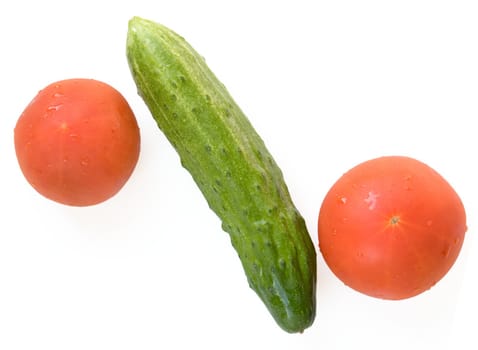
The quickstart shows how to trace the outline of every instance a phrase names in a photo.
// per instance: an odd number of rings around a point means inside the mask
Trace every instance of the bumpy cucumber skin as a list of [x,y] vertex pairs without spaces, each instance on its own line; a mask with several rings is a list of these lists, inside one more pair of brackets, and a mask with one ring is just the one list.
[[180,36],[160,24],[135,16],[129,23],[127,41],[127,53],[128,63],[139,93],[150,110],[159,127],[179,154],[182,164],[190,173],[206,199],[209,206],[222,220],[222,229],[230,234],[231,241],[240,258],[250,286],[261,298],[280,327],[290,333],[301,332],[313,323],[316,310],[316,252],[302,217],[292,202],[281,171],[247,118],[236,104],[223,85],[210,70],[201,56]]

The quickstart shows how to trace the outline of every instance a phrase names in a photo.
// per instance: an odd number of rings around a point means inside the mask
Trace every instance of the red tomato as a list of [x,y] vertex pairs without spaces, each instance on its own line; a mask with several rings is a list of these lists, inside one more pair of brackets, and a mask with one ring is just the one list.
[[69,79],[53,83],[41,90],[25,109],[17,122],[14,133],[15,150],[20,167],[28,182],[41,194],[50,199],[67,205],[78,206],[87,206],[102,202],[116,194],[128,180],[138,162],[140,147],[140,134],[136,119],[128,103],[120,93],[108,84],[90,79]]
[[357,291],[374,297],[386,299],[402,299],[412,297],[429,289],[447,273],[457,258],[462,246],[466,229],[466,219],[464,207],[458,195],[445,179],[430,167],[414,159],[400,156],[388,156],[367,161],[356,166],[343,175],[332,187],[326,195],[320,210],[318,222],[318,234],[320,250],[327,264],[334,274],[344,283]]

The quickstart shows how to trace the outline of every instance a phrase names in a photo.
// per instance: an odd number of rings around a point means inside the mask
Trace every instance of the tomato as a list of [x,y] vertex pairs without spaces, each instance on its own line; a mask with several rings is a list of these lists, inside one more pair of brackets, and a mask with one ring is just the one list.
[[388,156],[366,161],[354,167],[339,178],[326,195],[320,209],[318,221],[319,248],[327,265],[336,276],[347,285],[357,291],[373,297],[395,300],[408,298],[419,294],[431,288],[447,273],[457,259],[462,246],[466,229],[466,217],[464,207],[458,195],[446,180],[434,170],[422,162],[408,157],[398,156]]
[[136,118],[126,100],[116,89],[105,83],[91,79],[68,79],[53,83],[41,90],[25,109],[17,121],[14,132],[15,150],[19,165],[25,177],[37,192],[54,201],[71,206],[85,206],[97,204],[110,198],[119,191],[130,177],[138,161],[140,148],[140,135]]

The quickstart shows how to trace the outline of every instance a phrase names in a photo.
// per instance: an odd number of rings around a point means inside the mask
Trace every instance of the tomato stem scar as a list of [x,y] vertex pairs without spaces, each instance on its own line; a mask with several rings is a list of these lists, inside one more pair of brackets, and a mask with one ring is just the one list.
[[400,217],[397,215],[395,215],[391,217],[390,220],[390,224],[393,225],[397,225],[400,220]]

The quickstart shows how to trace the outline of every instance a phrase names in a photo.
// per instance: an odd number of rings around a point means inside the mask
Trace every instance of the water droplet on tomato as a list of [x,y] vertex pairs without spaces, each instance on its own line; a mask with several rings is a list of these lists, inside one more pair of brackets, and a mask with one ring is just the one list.
[[448,245],[441,253],[444,258],[447,258],[449,256],[451,249],[450,245],[449,247]]
[[380,195],[375,193],[371,191],[369,192],[368,193],[368,197],[364,199],[364,201],[367,205],[368,203],[368,208],[369,210],[373,210],[376,206],[377,204],[377,200],[379,196]]
[[52,105],[47,107],[47,111],[55,111],[59,110],[62,106],[62,104],[57,104],[59,105]]
[[426,225],[430,227],[431,225],[432,227],[433,221],[432,220],[428,220],[426,223]]

